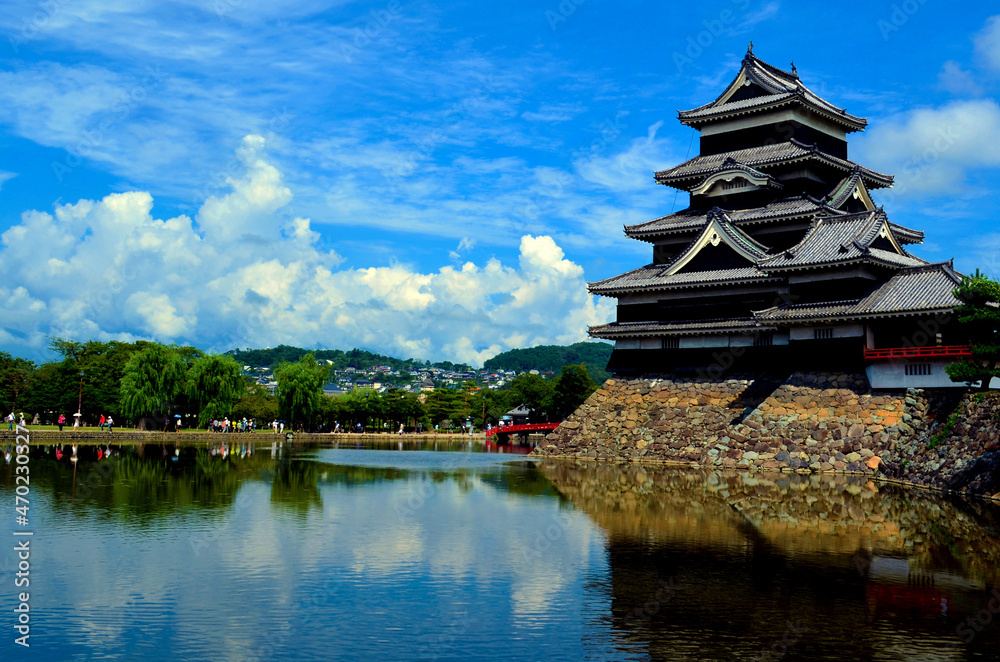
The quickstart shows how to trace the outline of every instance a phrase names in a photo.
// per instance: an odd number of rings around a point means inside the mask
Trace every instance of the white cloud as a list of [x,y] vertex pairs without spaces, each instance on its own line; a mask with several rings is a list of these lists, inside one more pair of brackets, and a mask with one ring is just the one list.
[[857,142],[863,156],[857,161],[896,176],[895,190],[889,193],[879,192],[880,197],[922,196],[958,192],[966,186],[967,175],[974,169],[1000,167],[1000,142],[983,140],[983,136],[1000,136],[1000,106],[992,99],[954,101],[939,108],[924,108],[906,112],[873,123],[873,128]]
[[748,33],[757,25],[776,16],[780,9],[780,2],[776,1],[772,1],[757,10],[747,13],[739,23],[728,31],[728,36],[735,36]]
[[976,54],[985,66],[995,73],[1000,73],[1000,15],[988,18],[984,27],[973,39]]
[[956,95],[971,96],[977,96],[982,93],[982,89],[976,81],[971,72],[962,69],[960,65],[954,61],[948,60],[943,66],[942,70],[938,76],[938,87],[946,91]]
[[549,122],[554,123],[563,122],[571,120],[586,110],[578,104],[556,103],[558,104],[542,104],[537,111],[526,111],[521,114],[522,119],[532,122]]
[[2,189],[4,183],[13,178],[17,176],[17,173],[2,171],[0,171],[0,189]]
[[[280,172],[265,158],[262,138],[248,135],[238,153],[239,168],[226,179],[225,188],[208,197],[194,217],[154,218],[152,195],[136,191],[58,206],[53,213],[30,211],[0,237],[0,284],[0,299],[7,313],[0,337],[3,344],[42,347],[45,335],[100,339],[146,337],[173,342],[187,342],[212,350],[283,343],[347,348],[360,346],[407,357],[456,360],[477,363],[511,346],[504,339],[559,344],[585,339],[587,325],[606,322],[613,314],[613,303],[587,295],[582,267],[569,260],[551,236],[523,236],[515,267],[496,259],[422,273],[404,265],[338,270],[342,260],[336,253],[322,248],[308,218],[285,218],[283,209],[293,197]],[[458,249],[472,249],[473,241],[463,238]]]
[[653,180],[653,173],[681,160],[674,152],[668,139],[658,139],[656,135],[663,123],[658,122],[648,127],[646,137],[633,139],[625,150],[606,156],[597,156],[580,159],[574,164],[581,177],[586,181],[598,184],[612,191],[656,191],[656,186]]

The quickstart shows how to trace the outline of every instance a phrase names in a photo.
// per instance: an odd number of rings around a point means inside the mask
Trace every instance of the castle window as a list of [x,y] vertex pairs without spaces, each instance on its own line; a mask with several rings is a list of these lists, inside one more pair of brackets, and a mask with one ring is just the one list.
[[915,363],[905,365],[904,370],[906,376],[922,376],[931,375],[931,363]]
[[679,349],[679,337],[669,337],[665,338],[664,337],[663,346],[664,349]]
[[772,346],[774,343],[774,332],[762,332],[754,336],[753,343],[754,347]]
[[733,179],[728,181],[723,181],[721,186],[722,190],[730,190],[744,187],[749,185],[748,181],[740,177],[737,177]]
[[814,331],[814,339],[820,340],[821,339],[833,339],[833,328],[815,328]]

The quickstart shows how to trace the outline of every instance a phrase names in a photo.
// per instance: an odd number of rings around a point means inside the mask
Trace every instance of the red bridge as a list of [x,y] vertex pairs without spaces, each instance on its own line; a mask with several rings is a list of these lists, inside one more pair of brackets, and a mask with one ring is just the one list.
[[485,433],[487,437],[500,434],[540,431],[550,431],[556,429],[560,423],[537,423],[533,424],[528,424],[514,425],[499,427],[495,427]]

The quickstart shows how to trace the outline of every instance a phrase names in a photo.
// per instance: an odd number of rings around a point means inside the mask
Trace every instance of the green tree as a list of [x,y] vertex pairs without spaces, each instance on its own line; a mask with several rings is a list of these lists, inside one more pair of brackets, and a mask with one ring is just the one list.
[[978,269],[973,277],[964,276],[960,286],[953,291],[955,295],[963,304],[955,308],[958,320],[971,345],[972,357],[963,359],[947,366],[946,371],[952,381],[969,383],[980,382],[980,390],[987,390],[992,377],[1000,377],[1000,283],[981,274]]
[[101,413],[116,413],[120,411],[120,386],[125,367],[131,356],[152,343],[141,341],[134,344],[117,341],[103,342],[96,341],[78,342],[55,337],[51,339],[50,348],[63,356],[57,371],[46,375],[46,384],[39,383],[32,390],[32,404],[38,412],[64,413],[75,412],[79,407],[84,420],[94,421]]
[[[0,351],[0,409],[8,409],[13,410],[24,406],[23,397],[32,380],[35,370],[34,363],[25,359],[14,357],[7,353]],[[4,411],[2,415],[6,415],[7,411]]]
[[123,414],[129,419],[136,421],[150,417],[162,419],[171,413],[174,398],[181,392],[185,384],[186,370],[184,361],[178,348],[149,342],[145,348],[133,355],[126,364],[120,387],[120,402]]
[[553,414],[558,418],[563,419],[574,411],[597,389],[597,385],[592,379],[585,364],[563,366],[560,377],[555,382],[553,392]]
[[428,394],[424,404],[425,410],[432,424],[448,426],[450,424],[458,424],[463,411],[462,392],[456,389],[438,388]]
[[256,419],[259,427],[266,427],[272,421],[278,418],[278,402],[276,397],[269,394],[265,387],[256,383],[251,383],[246,386],[240,399],[232,406],[232,414],[234,418]]
[[242,368],[231,356],[221,355],[205,355],[195,360],[188,372],[188,394],[199,407],[199,425],[205,425],[214,418],[220,418],[230,414],[235,403],[246,391],[246,381],[242,374]]
[[544,379],[539,375],[524,373],[515,378],[511,383],[509,389],[508,402],[511,408],[523,404],[533,412],[533,418],[542,419],[552,406],[553,388],[553,383]]
[[313,415],[320,407],[320,400],[323,396],[322,387],[326,380],[329,370],[325,367],[318,365],[313,354],[308,352],[298,362],[281,364],[274,372],[278,383],[276,391],[280,414],[292,426],[309,423]]

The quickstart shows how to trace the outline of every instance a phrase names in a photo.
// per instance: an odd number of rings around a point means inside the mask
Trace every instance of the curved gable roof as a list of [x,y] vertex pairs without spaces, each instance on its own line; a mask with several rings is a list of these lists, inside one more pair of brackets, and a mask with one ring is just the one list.
[[[849,132],[863,130],[868,125],[865,118],[855,116],[819,97],[801,82],[795,70],[788,72],[762,61],[752,53],[752,44],[741,64],[741,70],[719,97],[707,104],[690,110],[678,112],[678,118],[684,124],[695,127],[731,115],[743,114],[793,104],[806,106],[819,115],[841,126]],[[731,101],[741,88],[754,84],[767,92],[762,95]]]

